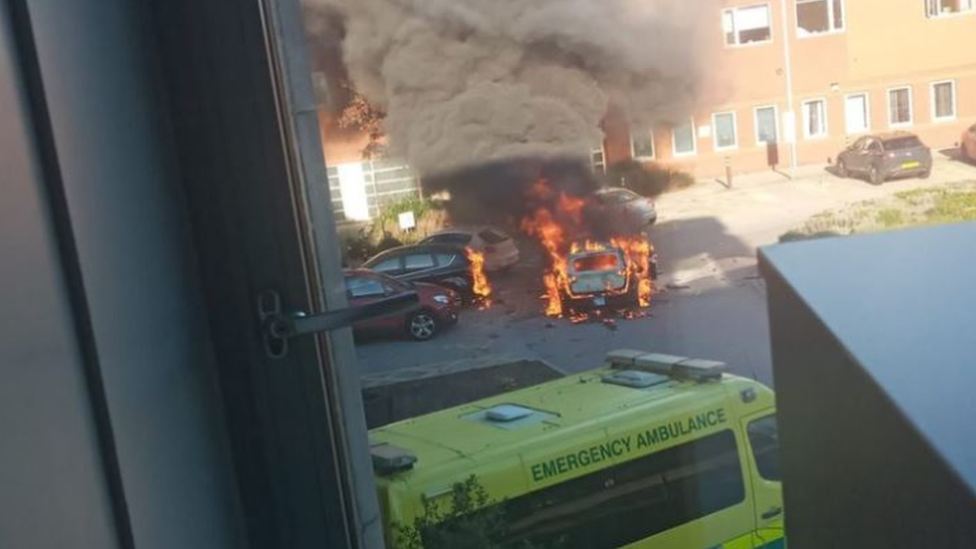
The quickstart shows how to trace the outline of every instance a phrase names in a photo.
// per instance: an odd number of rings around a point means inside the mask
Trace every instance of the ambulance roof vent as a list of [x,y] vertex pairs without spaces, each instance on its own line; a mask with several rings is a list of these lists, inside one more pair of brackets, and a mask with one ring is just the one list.
[[700,382],[719,380],[724,372],[728,371],[727,366],[721,362],[655,353],[647,353],[640,351],[624,349],[608,353],[607,360],[611,367],[622,370],[634,370],[667,376],[672,378],[692,380]]
[[371,441],[370,451],[372,459],[373,467],[377,474],[384,476],[403,471],[410,470],[417,461],[417,457],[408,450],[396,446],[388,443],[376,443]]
[[635,370],[621,370],[602,377],[604,383],[633,388],[646,388],[665,383],[671,379],[666,376],[654,373]]
[[486,411],[486,418],[491,421],[498,422],[509,422],[524,418],[532,415],[535,411],[529,408],[524,407],[512,404],[503,404],[492,407]]

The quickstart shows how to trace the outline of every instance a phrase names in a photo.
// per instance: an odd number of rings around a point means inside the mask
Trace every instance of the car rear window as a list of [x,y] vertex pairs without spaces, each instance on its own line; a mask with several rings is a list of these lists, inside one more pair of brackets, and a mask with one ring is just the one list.
[[486,243],[491,244],[498,244],[507,240],[510,240],[508,236],[492,229],[485,229],[478,233],[479,235]]
[[613,253],[607,253],[603,254],[594,254],[578,258],[573,261],[573,269],[578,272],[591,271],[599,271],[614,270],[618,268],[619,262],[619,257]]
[[446,244],[465,245],[469,244],[472,239],[472,235],[464,233],[446,233],[444,234],[433,235],[424,241],[427,242],[441,244]]
[[885,146],[886,150],[898,150],[921,147],[924,146],[916,136],[906,136],[885,141]]

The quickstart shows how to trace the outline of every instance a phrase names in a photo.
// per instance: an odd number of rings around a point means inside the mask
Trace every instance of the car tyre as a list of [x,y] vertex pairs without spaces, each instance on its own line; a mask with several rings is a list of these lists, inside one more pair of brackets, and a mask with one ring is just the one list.
[[849,178],[849,173],[847,169],[846,162],[843,160],[838,160],[837,167],[836,169],[838,177],[843,178]]
[[931,170],[927,170],[923,172],[922,172],[919,177],[922,179],[928,179],[931,175]]
[[410,337],[416,341],[428,341],[436,335],[438,327],[436,318],[432,312],[426,309],[422,309],[413,313],[408,317],[407,324],[407,331]]
[[876,185],[881,185],[884,181],[884,177],[882,173],[876,165],[872,165],[869,172],[869,180],[871,184]]

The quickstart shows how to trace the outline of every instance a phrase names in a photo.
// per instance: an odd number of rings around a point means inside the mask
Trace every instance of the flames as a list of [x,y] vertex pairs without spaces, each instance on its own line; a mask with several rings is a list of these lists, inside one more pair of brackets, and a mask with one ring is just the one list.
[[465,250],[470,263],[473,282],[473,292],[475,297],[480,303],[482,307],[488,307],[492,304],[490,298],[492,293],[492,289],[485,272],[485,256],[483,252],[479,252],[470,247]]
[[[570,278],[567,271],[567,256],[583,251],[590,252],[610,250],[607,242],[578,239],[587,233],[583,218],[584,199],[561,193],[557,195],[546,180],[540,179],[527,192],[526,199],[532,202],[545,202],[521,221],[521,230],[539,241],[547,255],[547,267],[543,275],[545,293],[542,297],[546,302],[545,314],[550,317],[562,317],[566,315],[563,299],[570,289]],[[653,291],[651,271],[652,246],[642,235],[632,236],[619,236],[609,239],[609,246],[622,250],[627,264],[622,271],[628,275],[628,292],[631,284],[637,284],[637,300],[640,307],[649,307]],[[589,315],[574,311],[568,318],[575,323],[586,321]]]

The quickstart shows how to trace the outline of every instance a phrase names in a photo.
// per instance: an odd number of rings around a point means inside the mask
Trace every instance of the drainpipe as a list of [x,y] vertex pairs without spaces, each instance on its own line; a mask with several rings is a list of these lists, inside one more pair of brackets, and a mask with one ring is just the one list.
[[789,139],[791,160],[790,165],[790,178],[795,177],[797,165],[797,118],[793,109],[794,107],[792,72],[792,65],[790,45],[787,4],[787,0],[781,0],[783,41],[784,62],[784,66],[786,85],[786,94],[787,108],[785,113],[786,119],[789,123],[786,129],[790,131]]

